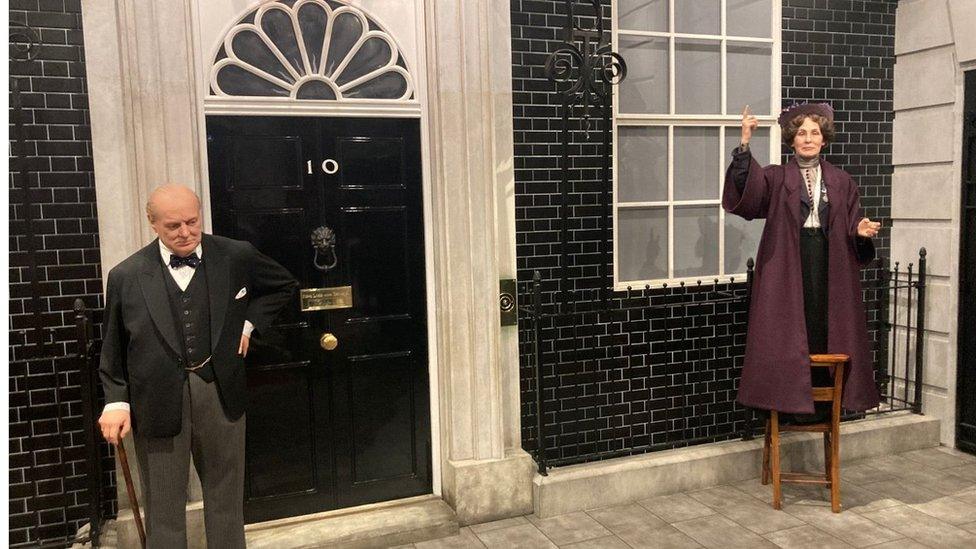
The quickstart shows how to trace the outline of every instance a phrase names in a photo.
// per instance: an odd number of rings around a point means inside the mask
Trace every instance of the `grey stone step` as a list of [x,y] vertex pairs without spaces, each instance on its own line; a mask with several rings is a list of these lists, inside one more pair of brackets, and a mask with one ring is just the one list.
[[[750,441],[735,440],[552,469],[547,476],[536,475],[533,482],[533,502],[535,514],[542,519],[566,513],[632,503],[650,497],[742,481],[759,476],[763,441],[760,437]],[[841,449],[841,469],[846,461],[899,453],[939,445],[940,422],[936,418],[906,413],[878,416],[842,424]],[[823,466],[822,436],[818,433],[785,432],[781,439],[782,470],[812,470]]]
[[[459,529],[456,513],[440,497],[428,495],[411,498],[254,524],[246,525],[246,541],[248,549],[290,549],[324,547],[345,549],[388,547],[456,535]],[[205,547],[202,508],[200,501],[187,506],[189,547]],[[118,547],[124,549],[140,547],[131,511],[119,512],[118,521]]]

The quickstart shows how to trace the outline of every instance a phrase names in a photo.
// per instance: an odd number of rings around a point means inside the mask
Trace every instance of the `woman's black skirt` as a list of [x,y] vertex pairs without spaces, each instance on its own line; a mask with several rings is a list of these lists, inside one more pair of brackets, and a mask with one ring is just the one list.
[[[828,320],[828,251],[827,238],[820,228],[801,228],[800,241],[800,248],[804,298],[804,309],[809,350],[811,354],[827,353]],[[813,386],[830,385],[829,375],[823,368],[816,368],[814,372]]]

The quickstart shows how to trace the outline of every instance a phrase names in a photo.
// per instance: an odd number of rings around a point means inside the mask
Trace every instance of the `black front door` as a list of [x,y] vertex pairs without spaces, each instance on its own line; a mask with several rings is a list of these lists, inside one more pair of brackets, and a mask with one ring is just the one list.
[[412,119],[301,118],[297,117],[207,117],[212,221],[214,233],[248,241],[289,269],[300,283],[306,299],[296,299],[276,327],[254,336],[248,362],[246,521],[255,522],[429,493],[431,489],[431,462],[419,120]]
[[965,84],[962,183],[962,202],[960,236],[960,301],[957,371],[957,447],[976,454],[976,365],[976,70],[966,72]]

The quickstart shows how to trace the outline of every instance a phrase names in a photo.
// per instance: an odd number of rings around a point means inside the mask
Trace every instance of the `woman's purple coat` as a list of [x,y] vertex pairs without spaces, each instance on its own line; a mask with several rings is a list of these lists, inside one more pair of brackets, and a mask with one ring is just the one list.
[[[723,196],[723,208],[748,220],[766,218],[756,260],[744,365],[737,400],[745,406],[791,413],[814,413],[812,397],[808,346],[806,334],[799,239],[799,233],[804,221],[801,211],[801,201],[810,202],[795,158],[784,166],[774,165],[763,168],[752,158],[744,191],[740,193],[731,176],[731,169],[727,172]],[[820,165],[827,192],[829,210],[825,212],[828,242],[828,352],[851,355],[843,392],[843,408],[861,412],[879,405],[879,395],[874,381],[860,281],[860,269],[874,257],[874,247],[870,240],[857,237],[856,229],[862,215],[857,187],[850,175],[821,159]]]

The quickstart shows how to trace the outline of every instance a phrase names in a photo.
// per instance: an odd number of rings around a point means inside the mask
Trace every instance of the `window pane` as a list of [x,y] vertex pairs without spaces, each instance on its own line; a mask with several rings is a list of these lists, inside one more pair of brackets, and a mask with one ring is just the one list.
[[705,34],[720,34],[720,12],[721,4],[720,0],[676,0],[674,4],[675,14],[675,32],[680,33]]
[[668,40],[664,38],[632,37],[619,36],[620,55],[626,60],[628,71],[627,78],[620,84],[619,95],[619,113],[669,113],[669,97]]
[[[752,139],[749,140],[749,149],[752,150],[752,157],[756,159],[760,166],[767,166],[770,164],[769,157],[769,127],[765,128],[757,128],[752,131]],[[732,149],[738,147],[742,137],[742,129],[738,126],[727,126],[725,129],[725,147],[727,150],[723,153],[725,156],[725,166],[728,167],[728,163],[732,161]]]
[[[676,41],[675,73],[676,83],[675,91],[676,97],[676,112],[680,114],[720,114],[720,77],[720,45],[719,41],[680,39]],[[768,77],[763,85],[769,86]]]
[[719,150],[719,128],[693,127],[675,126],[674,133],[674,200],[718,199],[719,190],[719,164],[721,157]]
[[726,212],[725,217],[725,234],[724,239],[725,243],[724,272],[730,274],[745,273],[748,258],[755,258],[764,224],[762,220],[747,221],[739,216]]
[[654,201],[667,201],[668,148],[667,127],[634,127],[618,126],[617,202]]
[[771,38],[771,0],[727,0],[727,34],[731,36],[742,36]]
[[[767,127],[762,127],[754,129],[750,142],[750,148],[753,156],[761,166],[765,166],[770,164],[769,155],[770,129]],[[726,168],[731,159],[731,152],[739,143],[741,139],[741,127],[736,127],[730,126],[726,128],[726,151],[723,152],[725,160]]]
[[668,0],[618,0],[617,6],[618,28],[622,30],[661,31],[667,32],[668,28]]
[[750,105],[753,113],[759,115],[770,115],[770,87],[772,48],[772,44],[740,43],[729,42],[727,46],[728,76],[727,108],[729,113],[740,112],[745,104]]
[[674,207],[674,277],[713,276],[718,272],[718,224],[719,206],[695,206],[691,207]]
[[667,278],[668,237],[667,208],[628,208],[617,210],[617,235],[619,277],[620,281],[658,279]]

